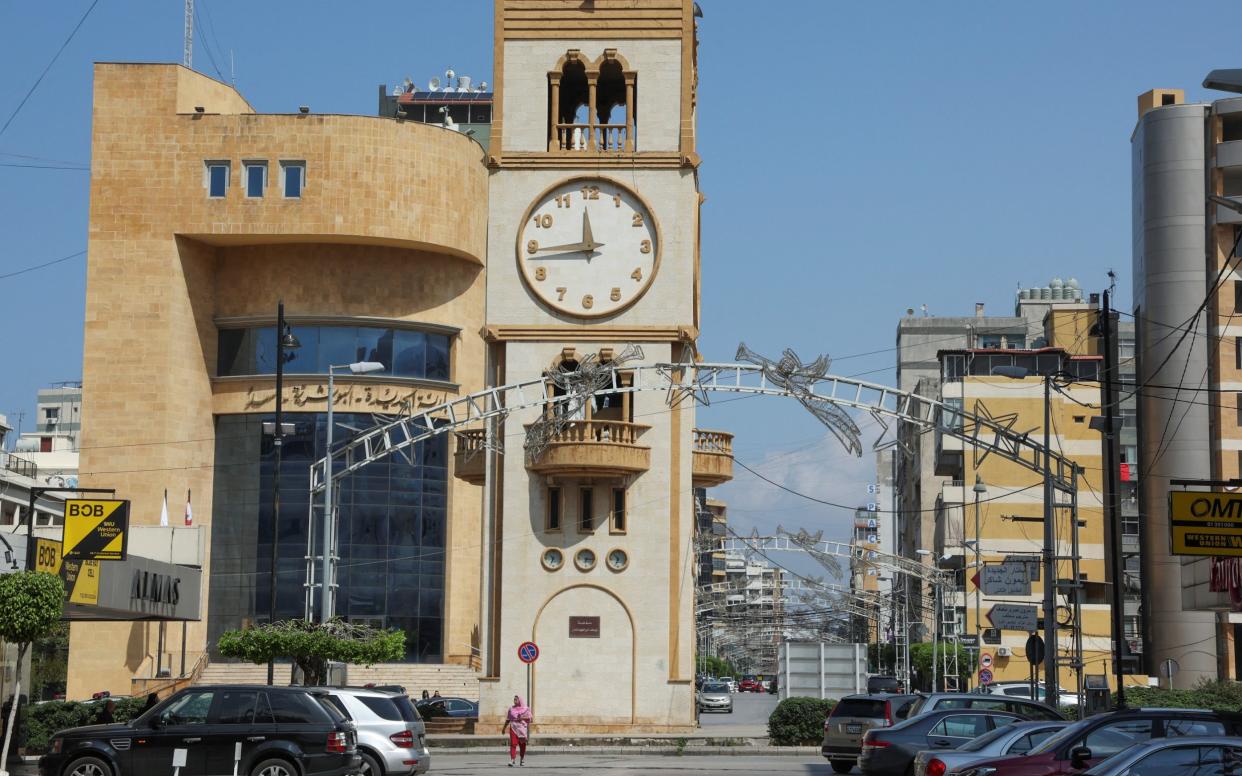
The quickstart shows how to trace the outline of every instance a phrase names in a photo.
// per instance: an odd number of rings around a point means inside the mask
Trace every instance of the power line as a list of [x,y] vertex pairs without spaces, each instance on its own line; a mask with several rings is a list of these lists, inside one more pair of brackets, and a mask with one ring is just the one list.
[[94,0],[91,4],[54,55],[42,72],[0,129],[0,135],[3,135],[50,70],[61,54],[72,40],[97,5],[100,0]]
[[0,280],[6,279],[51,266],[86,254],[85,249],[63,257],[19,270],[4,274],[0,274]]
[[0,162],[0,167],[15,168],[46,169],[62,170],[85,171],[90,171],[89,166],[77,166],[59,165],[26,163],[20,163]]

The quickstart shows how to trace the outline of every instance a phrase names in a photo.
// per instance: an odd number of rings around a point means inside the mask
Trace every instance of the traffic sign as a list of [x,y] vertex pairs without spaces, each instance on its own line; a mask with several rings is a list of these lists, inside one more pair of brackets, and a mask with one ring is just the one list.
[[518,657],[523,663],[530,664],[534,663],[539,658],[539,649],[535,643],[527,641],[521,644],[518,650]]
[[979,682],[983,685],[989,685],[993,680],[993,675],[991,670],[984,668],[979,671]]
[[980,656],[980,665],[982,669],[986,670],[991,668],[993,664],[993,656],[989,653],[983,652]]
[[1032,665],[1038,665],[1043,663],[1046,654],[1044,641],[1038,634],[1032,633],[1028,638],[1025,646],[1025,650],[1028,662]]
[[1036,606],[1016,604],[996,604],[985,614],[993,626],[1005,630],[1015,630],[1031,632],[1037,629],[1038,610]]
[[67,499],[64,504],[63,556],[64,560],[97,560],[122,561],[126,559],[128,517],[130,501],[121,500]]

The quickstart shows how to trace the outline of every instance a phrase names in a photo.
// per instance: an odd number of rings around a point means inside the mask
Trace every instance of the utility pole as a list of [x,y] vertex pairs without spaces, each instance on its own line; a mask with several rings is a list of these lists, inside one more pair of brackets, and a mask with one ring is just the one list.
[[1114,332],[1114,322],[1109,289],[1102,294],[1102,307],[1099,319],[1099,327],[1102,340],[1104,362],[1102,407],[1103,419],[1104,465],[1105,469],[1104,488],[1105,519],[1111,589],[1111,617],[1114,666],[1118,708],[1125,708],[1124,669],[1125,640],[1124,635],[1124,567],[1121,542],[1121,522],[1119,506],[1119,471],[1117,433],[1117,417],[1118,387],[1116,374],[1118,367],[1118,345]]
[[194,7],[194,0],[185,0],[184,11],[184,38],[183,65],[188,68],[192,68],[193,29]]
[[1045,654],[1045,699],[1059,699],[1059,687],[1056,606],[1056,581],[1058,548],[1056,542],[1053,477],[1051,469],[1051,382],[1054,376],[1046,373],[1043,377],[1044,384],[1043,485],[1043,514],[1044,518],[1043,533],[1043,563]]

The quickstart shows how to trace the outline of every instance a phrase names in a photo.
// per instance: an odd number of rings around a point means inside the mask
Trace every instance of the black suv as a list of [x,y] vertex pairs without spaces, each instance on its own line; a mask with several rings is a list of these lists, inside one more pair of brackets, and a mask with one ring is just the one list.
[[[38,760],[40,776],[138,776],[172,773],[174,758],[185,756],[179,776],[216,776],[237,773],[252,776],[345,776],[359,772],[355,727],[319,692],[297,687],[229,685],[192,687],[179,692],[129,723],[86,726],[58,732],[51,740],[48,753]],[[240,744],[240,761],[234,764]]]

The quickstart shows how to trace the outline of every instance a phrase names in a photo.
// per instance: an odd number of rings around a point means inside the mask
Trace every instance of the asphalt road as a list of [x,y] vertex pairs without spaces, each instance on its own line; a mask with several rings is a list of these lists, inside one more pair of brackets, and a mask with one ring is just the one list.
[[779,702],[777,696],[764,693],[738,693],[733,696],[734,710],[732,714],[716,712],[701,713],[699,719],[702,732],[722,736],[758,737],[767,735],[767,720]]
[[[830,766],[821,758],[781,756],[708,756],[602,755],[540,755],[533,750],[528,753],[527,765],[519,770],[524,774],[590,774],[594,776],[607,776],[611,774],[658,774],[662,776],[680,776],[684,774],[796,774],[800,776],[821,776],[832,773]],[[430,774],[476,774],[495,771],[512,772],[507,766],[507,753],[450,755],[437,752],[433,756]]]

